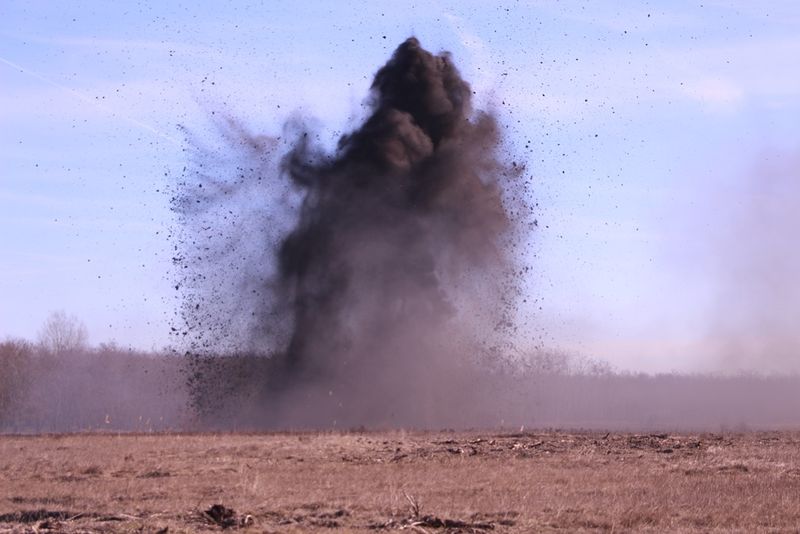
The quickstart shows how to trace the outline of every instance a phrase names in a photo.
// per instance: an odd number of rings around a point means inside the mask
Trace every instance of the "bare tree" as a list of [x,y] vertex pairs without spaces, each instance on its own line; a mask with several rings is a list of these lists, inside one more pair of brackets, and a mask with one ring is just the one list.
[[88,337],[88,333],[84,324],[75,315],[68,315],[63,311],[55,311],[50,314],[46,320],[39,333],[38,339],[39,343],[43,349],[53,354],[58,354],[78,351],[86,348]]

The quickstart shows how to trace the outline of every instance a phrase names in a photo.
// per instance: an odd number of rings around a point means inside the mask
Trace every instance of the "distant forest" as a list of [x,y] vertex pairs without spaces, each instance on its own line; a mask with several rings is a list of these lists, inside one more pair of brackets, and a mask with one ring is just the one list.
[[[259,383],[269,372],[269,357],[238,354],[194,358],[171,351],[147,352],[125,349],[109,343],[90,348],[78,335],[73,346],[13,339],[0,342],[0,433],[28,433],[91,431],[139,432],[216,430],[245,431],[276,430],[254,414],[270,412],[269,402],[259,396]],[[645,375],[614,372],[609,367],[559,353],[534,354],[525,366],[508,372],[487,374],[487,387],[496,392],[496,406],[466,407],[456,415],[428,421],[420,419],[413,422],[393,420],[388,409],[386,417],[365,421],[365,428],[421,427],[456,428],[549,428],[635,430],[728,430],[800,428],[800,377],[768,376]],[[345,430],[362,427],[357,420],[331,421],[323,429]],[[283,424],[280,429],[304,429],[304,424]]]

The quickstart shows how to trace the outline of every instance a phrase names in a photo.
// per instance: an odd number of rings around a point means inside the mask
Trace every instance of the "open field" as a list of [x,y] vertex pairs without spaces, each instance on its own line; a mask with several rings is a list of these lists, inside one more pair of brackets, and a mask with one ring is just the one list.
[[468,532],[589,531],[774,532],[795,531],[800,525],[800,432],[685,435],[536,432],[527,433],[391,432],[240,434],[89,434],[0,437],[0,531],[29,532],[53,530],[65,532],[175,532],[218,531],[223,527],[255,532],[327,532],[333,529],[362,532],[405,530],[412,532]]

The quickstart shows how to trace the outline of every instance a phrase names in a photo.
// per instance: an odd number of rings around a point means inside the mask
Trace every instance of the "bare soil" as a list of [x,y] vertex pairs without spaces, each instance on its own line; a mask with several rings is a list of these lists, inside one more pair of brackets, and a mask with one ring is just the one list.
[[249,532],[453,532],[580,532],[584,531],[647,532],[797,532],[800,525],[800,432],[677,435],[544,432],[501,433],[485,432],[391,432],[246,434],[84,434],[33,436],[0,436],[0,532],[206,532],[223,530]]

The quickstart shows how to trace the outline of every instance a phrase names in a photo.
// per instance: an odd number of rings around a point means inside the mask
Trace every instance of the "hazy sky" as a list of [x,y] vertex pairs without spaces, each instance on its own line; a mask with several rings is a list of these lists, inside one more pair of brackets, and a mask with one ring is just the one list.
[[286,118],[294,114],[317,119],[328,141],[355,125],[374,72],[402,40],[415,34],[430,51],[448,50],[476,91],[477,104],[497,108],[515,158],[526,162],[537,183],[540,230],[528,243],[539,269],[526,286],[533,306],[520,310],[527,319],[523,341],[579,351],[623,368],[648,371],[735,368],[800,371],[800,256],[794,249],[800,199],[800,4],[794,1],[602,2],[304,2],[217,2],[64,2],[4,0],[0,10],[0,335],[33,338],[50,310],[64,309],[85,321],[93,343],[111,340],[143,348],[168,344],[169,322],[178,303],[170,272],[172,218],[165,188],[178,177],[187,159],[180,125],[213,139],[212,112],[240,116],[254,131],[277,134]]

